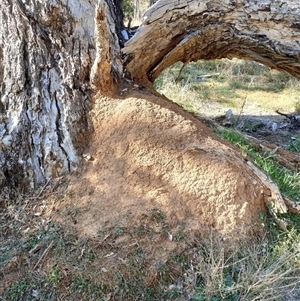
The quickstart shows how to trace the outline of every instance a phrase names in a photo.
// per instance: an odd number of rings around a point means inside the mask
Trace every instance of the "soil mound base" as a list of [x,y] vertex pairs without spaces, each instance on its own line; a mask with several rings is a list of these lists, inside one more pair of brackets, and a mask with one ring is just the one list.
[[[83,169],[73,176],[68,191],[68,196],[62,204],[65,210],[59,212],[70,212],[68,221],[77,225],[79,232],[93,237],[107,227],[125,227],[137,225],[146,216],[151,216],[153,212],[159,212],[166,217],[170,237],[179,231],[193,230],[203,232],[212,228],[225,237],[248,234],[261,228],[258,217],[260,212],[265,212],[261,185],[234,160],[237,152],[214,135],[212,131],[195,118],[175,105],[158,96],[142,94],[143,98],[136,96],[120,99],[108,99],[96,97],[92,115],[95,130],[87,157],[91,159],[84,163]],[[66,219],[65,213],[61,218]]]

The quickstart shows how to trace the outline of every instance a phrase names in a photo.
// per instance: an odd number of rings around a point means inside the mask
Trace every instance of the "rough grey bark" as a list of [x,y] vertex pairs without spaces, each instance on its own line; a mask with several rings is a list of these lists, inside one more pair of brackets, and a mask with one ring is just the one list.
[[[77,166],[92,127],[88,114],[90,106],[91,84],[91,77],[96,85],[102,75],[97,66],[99,62],[103,65],[110,59],[117,61],[109,52],[107,41],[100,43],[104,37],[99,30],[100,26],[105,34],[105,30],[113,50],[118,47],[118,41],[117,34],[113,32],[116,28],[111,21],[109,33],[105,28],[107,19],[103,14],[107,13],[108,5],[104,1],[76,0],[69,1],[61,0],[0,0],[0,58],[1,62],[0,73],[0,152],[0,171],[14,184],[24,180],[32,186],[43,182],[48,179],[72,170]],[[110,19],[114,17],[116,6],[110,1],[106,1],[112,8],[109,12]]]
[[188,62],[200,59],[212,59],[224,57],[237,57],[256,60],[271,67],[286,71],[299,78],[300,74],[300,28],[299,17],[300,5],[298,1],[260,0],[227,0],[223,1],[211,0],[160,0],[146,13],[144,21],[132,39],[123,47],[125,36],[121,34],[122,29],[122,16],[119,0],[0,0],[0,7],[0,157],[0,183],[8,179],[14,184],[21,181],[29,183],[31,187],[48,179],[75,169],[78,164],[92,128],[88,113],[91,103],[91,90],[111,95],[117,93],[122,77],[126,76],[145,84],[151,84],[163,69],[178,61]]

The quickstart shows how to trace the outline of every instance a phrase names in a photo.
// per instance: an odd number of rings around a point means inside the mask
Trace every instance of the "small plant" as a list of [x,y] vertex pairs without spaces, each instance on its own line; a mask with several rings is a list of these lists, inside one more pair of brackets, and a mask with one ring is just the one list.
[[61,274],[57,266],[56,265],[52,267],[48,274],[48,278],[53,285],[57,285],[60,281],[62,278]]
[[[297,287],[300,280],[299,268],[297,267],[297,263],[300,259],[298,250],[299,244],[295,240],[295,246],[296,250],[292,252],[288,245],[281,245],[279,253],[276,247],[265,240],[244,245],[240,245],[239,249],[225,249],[220,241],[215,240],[205,244],[195,252],[192,267],[186,272],[190,275],[195,275],[195,293],[192,295],[191,300],[203,301],[220,300],[235,301],[242,300],[246,301],[265,300],[281,300],[289,294],[292,289]],[[291,238],[286,238],[285,242],[291,242]]]
[[132,19],[134,15],[134,5],[132,1],[130,0],[122,0],[122,8],[124,16],[125,21],[128,21]]
[[72,284],[72,291],[75,293],[85,293],[89,291],[90,289],[91,284],[89,280],[90,279],[85,278],[77,277],[73,279]]
[[184,232],[180,230],[178,232],[174,234],[173,239],[173,240],[178,242],[181,241],[185,241],[187,237],[186,236]]
[[300,174],[296,172],[291,171],[283,167],[273,159],[271,155],[265,154],[265,155],[255,150],[253,146],[243,138],[243,136],[240,132],[236,131],[231,131],[227,130],[219,133],[223,137],[239,147],[239,148],[253,159],[254,163],[262,169],[278,186],[281,192],[294,199],[300,202],[300,193],[299,195],[300,187]]
[[144,224],[141,224],[137,227],[133,228],[133,231],[134,235],[139,236],[143,236],[148,234],[149,232],[149,231],[148,227]]
[[114,229],[114,233],[116,237],[121,236],[124,234],[125,230],[123,227],[117,227]]
[[181,253],[173,253],[171,256],[172,261],[176,264],[182,267],[187,268],[188,268],[189,264],[189,259],[187,255],[183,252]]
[[157,209],[153,209],[149,210],[149,217],[151,221],[160,222],[164,221],[166,218],[166,216],[161,210]]
[[25,297],[26,296],[31,295],[31,292],[34,287],[34,286],[27,277],[26,279],[18,280],[16,281],[13,286],[11,286],[8,290],[6,294],[6,296],[12,300],[20,300],[24,299],[25,300],[29,298]]
[[98,284],[95,284],[90,280],[88,278],[77,276],[72,281],[71,289],[73,293],[79,294],[79,295],[83,296],[87,296],[89,300],[97,300],[104,296],[105,288]]
[[172,280],[170,275],[171,273],[170,267],[169,266],[167,262],[162,262],[157,269],[157,271],[160,281],[163,285],[168,285],[171,281]]
[[300,134],[298,134],[296,138],[289,144],[288,149],[290,151],[295,152],[299,152],[300,154]]

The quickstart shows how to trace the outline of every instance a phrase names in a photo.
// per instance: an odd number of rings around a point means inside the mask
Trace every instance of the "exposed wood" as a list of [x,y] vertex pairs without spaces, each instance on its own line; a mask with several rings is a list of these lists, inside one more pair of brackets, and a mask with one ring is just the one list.
[[[131,78],[139,84],[151,85],[163,69],[178,61],[185,63],[202,59],[228,58],[237,57],[255,60],[276,69],[285,70],[300,79],[300,33],[299,18],[300,4],[296,1],[277,1],[265,0],[260,2],[245,0],[232,1],[200,0],[191,1],[185,0],[161,0],[146,12],[143,23],[123,48],[124,40],[121,34],[122,29],[122,14],[120,10],[120,2],[116,0],[71,0],[67,1],[17,0],[1,0],[0,5],[0,58],[3,66],[0,70],[0,149],[0,164],[1,184],[9,178],[13,185],[26,181],[31,188],[38,184],[44,184],[51,178],[75,170],[81,159],[93,128],[88,114],[92,104],[91,93],[96,92],[112,96],[117,93],[123,77]],[[277,208],[284,211],[282,200],[279,196],[273,196]],[[266,186],[277,194],[276,189],[265,182]]]
[[100,90],[101,92],[111,96],[117,93],[120,82],[123,72],[123,68],[120,49],[120,42],[121,36],[116,25],[123,21],[115,22],[118,18],[117,11],[114,10],[114,5],[112,0],[108,0],[106,1],[100,1],[96,11],[96,17],[95,21],[96,25],[96,35],[95,35],[97,51],[96,52],[96,56],[93,67],[91,71],[92,82],[94,90]]
[[35,265],[32,270],[33,270],[33,271],[37,269],[35,268],[39,268],[38,267],[42,262],[43,261],[44,261],[51,248],[53,247],[54,243],[54,241],[51,241],[51,243],[49,245],[44,251],[40,257],[38,261]]
[[127,55],[126,68],[131,74],[134,79],[149,85],[158,77],[162,70],[178,61],[195,61],[203,59],[231,58],[235,57],[254,60],[275,69],[286,71],[297,78],[300,78],[300,25],[299,21],[300,1],[275,1],[271,0],[257,1],[240,0],[232,1],[199,0],[193,1],[183,0],[175,1],[163,0],[158,2],[145,13],[144,20],[137,33],[132,39],[127,42],[122,50]]
[[297,153],[293,153],[285,150],[273,144],[267,143],[263,141],[250,136],[244,136],[244,138],[250,142],[255,148],[257,151],[266,153],[273,156],[271,157],[276,160],[278,163],[287,168],[294,171],[299,172],[300,170],[300,155]]
[[247,160],[247,163],[266,188],[270,191],[264,194],[264,196],[265,202],[270,214],[272,215],[276,223],[281,230],[286,231],[287,231],[287,226],[285,222],[278,217],[278,213],[279,214],[287,213],[288,209],[289,209],[287,205],[276,184],[261,171],[254,165],[251,161]]
[[197,77],[196,78],[201,80],[204,79],[213,77],[218,76],[221,74],[219,73],[210,73],[212,74],[207,74],[197,75]]
[[184,69],[189,62],[185,62],[182,66],[176,79],[175,82],[178,82],[180,79],[182,73]]
[[276,113],[280,115],[285,117],[290,120],[292,126],[297,127],[299,127],[300,129],[300,112],[293,113],[291,114],[287,114],[283,113],[278,110],[276,110]]
[[269,178],[260,170],[249,160],[247,160],[247,164],[261,181],[264,185],[266,187],[269,189],[269,194],[270,195],[266,194],[266,199],[265,201],[271,212],[275,214],[280,213],[285,213],[287,212],[287,208],[282,196],[276,184]]
[[88,0],[52,1],[34,0],[30,1],[16,0],[0,0],[0,25],[1,29],[0,42],[0,149],[0,170],[8,179],[8,183],[15,185],[25,184],[26,188],[45,183],[49,179],[76,169],[93,128],[88,113],[91,106],[92,87],[108,94],[116,93],[119,78],[122,76],[123,69],[120,56],[122,15],[119,6],[111,0],[104,1]]
[[300,203],[295,201],[284,195],[282,195],[282,196],[287,207],[289,211],[295,213],[300,214]]

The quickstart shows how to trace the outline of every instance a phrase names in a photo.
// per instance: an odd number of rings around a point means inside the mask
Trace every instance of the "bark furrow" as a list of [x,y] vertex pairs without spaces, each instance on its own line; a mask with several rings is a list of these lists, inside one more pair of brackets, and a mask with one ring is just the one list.
[[11,164],[6,164],[5,160],[0,160],[1,170],[10,178],[14,178],[16,182],[21,181],[21,177],[27,179],[31,186],[41,183],[50,178],[74,169],[79,161],[79,157],[91,129],[87,113],[90,103],[89,78],[92,65],[95,55],[94,32],[94,6],[88,1],[69,1],[67,5],[54,1],[44,1],[34,0],[24,2],[20,0],[5,0],[0,2],[0,24],[1,28],[0,47],[0,57],[3,62],[3,67],[0,72],[0,88],[1,104],[0,137],[3,150],[2,157],[10,158]]

